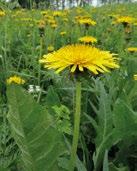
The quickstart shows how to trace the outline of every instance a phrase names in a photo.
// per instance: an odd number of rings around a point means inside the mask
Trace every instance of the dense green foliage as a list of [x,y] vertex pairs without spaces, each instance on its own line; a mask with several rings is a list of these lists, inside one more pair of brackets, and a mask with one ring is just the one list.
[[[91,74],[82,74],[81,80],[82,84],[82,107],[80,133],[76,165],[78,171],[135,171],[137,168],[137,81],[133,80],[133,75],[137,73],[137,52],[129,52],[125,49],[129,47],[137,47],[137,24],[131,24],[127,32],[122,24],[114,24],[115,19],[114,14],[121,16],[125,15],[135,17],[137,22],[137,4],[105,6],[96,8],[87,7],[83,9],[77,8],[61,12],[61,15],[55,16],[54,11],[26,10],[16,10],[12,11],[5,9],[5,16],[0,17],[0,80],[0,171],[67,171],[69,162],[73,125],[74,101],[75,85],[74,87],[73,77],[67,70],[58,75],[54,71],[45,69],[40,65],[38,61],[43,55],[48,53],[51,45],[56,50],[65,45],[78,43],[80,37],[87,35],[96,37],[98,41],[94,46],[118,54],[120,66],[120,69],[114,71],[103,75],[95,76]],[[75,16],[89,16],[98,23],[94,26],[85,27],[76,23]],[[23,85],[7,85],[6,79],[13,75],[17,75],[23,78],[27,82]],[[40,86],[40,91],[29,92],[30,85],[36,86]],[[47,20],[51,17],[58,26],[54,27]],[[60,32],[66,32],[63,36]]]

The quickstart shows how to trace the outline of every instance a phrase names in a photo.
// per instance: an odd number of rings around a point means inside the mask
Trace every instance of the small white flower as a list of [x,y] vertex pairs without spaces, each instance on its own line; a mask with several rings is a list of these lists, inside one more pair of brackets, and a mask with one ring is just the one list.
[[31,89],[34,89],[34,85],[29,85],[30,90]]
[[29,89],[28,92],[30,93],[34,93],[34,89]]
[[40,86],[35,86],[35,88],[36,92],[40,92],[41,90]]
[[35,92],[34,87],[34,85],[29,85],[28,93],[29,92],[30,93],[34,93]]

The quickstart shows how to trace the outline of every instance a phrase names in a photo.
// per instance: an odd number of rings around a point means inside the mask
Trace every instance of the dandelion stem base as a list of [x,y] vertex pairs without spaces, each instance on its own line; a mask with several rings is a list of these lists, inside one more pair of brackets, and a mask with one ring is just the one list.
[[69,171],[74,171],[76,163],[77,148],[78,144],[79,134],[80,121],[81,105],[81,82],[77,81],[76,84],[76,107],[74,115],[74,125],[73,140],[72,144],[71,155],[70,164]]

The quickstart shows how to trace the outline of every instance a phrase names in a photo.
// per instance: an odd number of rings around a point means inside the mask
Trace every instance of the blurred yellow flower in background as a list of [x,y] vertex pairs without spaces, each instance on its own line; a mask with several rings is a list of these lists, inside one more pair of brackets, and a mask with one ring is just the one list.
[[137,80],[137,74],[134,74],[133,76],[134,80]]
[[67,32],[65,31],[63,31],[59,33],[61,34],[59,35],[63,36],[67,34]]
[[49,19],[46,21],[50,24],[56,24],[56,21],[53,19]]
[[94,37],[90,36],[85,36],[78,39],[78,40],[84,43],[96,43],[97,41],[98,40]]
[[58,25],[55,23],[53,24],[51,24],[51,28],[53,28],[53,29],[57,28]]
[[10,77],[6,80],[7,84],[13,84],[11,83],[20,84],[18,85],[23,84],[25,83],[25,80],[18,76],[15,75]]
[[44,28],[45,26],[45,21],[43,20],[39,20],[38,23],[38,27],[40,28]]
[[134,22],[135,20],[135,18],[128,16],[121,16],[117,17],[115,21],[113,22],[115,23],[119,23],[117,24],[121,23],[125,23],[130,24]]
[[53,14],[54,17],[57,17],[62,16],[62,12],[60,11],[54,11]]
[[127,48],[127,51],[132,52],[137,52],[137,47],[131,47]]
[[2,17],[6,15],[6,13],[4,11],[0,10],[0,17]]
[[96,22],[93,20],[89,18],[82,18],[84,19],[80,19],[77,21],[81,24],[94,26],[95,24],[96,26]]
[[48,11],[44,10],[46,11],[41,11],[41,14],[45,16],[46,15],[48,15]]

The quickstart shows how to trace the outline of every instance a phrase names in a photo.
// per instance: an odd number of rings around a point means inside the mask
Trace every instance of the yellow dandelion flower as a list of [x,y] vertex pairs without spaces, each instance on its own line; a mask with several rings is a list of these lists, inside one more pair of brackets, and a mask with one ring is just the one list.
[[119,66],[117,63],[117,58],[113,56],[116,54],[112,54],[108,51],[103,51],[94,47],[92,47],[88,45],[77,44],[75,45],[68,45],[58,50],[43,56],[43,57],[39,62],[44,64],[44,67],[50,69],[55,69],[56,71],[56,73],[58,73],[65,69],[65,68],[70,67],[70,72],[75,72],[78,68],[80,72],[81,71],[84,71],[84,67],[85,68],[91,71],[92,73],[97,74],[107,72],[109,72],[109,69],[119,68]]
[[93,20],[89,18],[82,18],[84,19],[80,19],[77,21],[81,24],[94,26],[95,24],[96,26],[96,22]]
[[0,10],[0,17],[2,17],[6,15],[6,13],[5,12]]
[[45,19],[50,20],[54,20],[54,17],[49,15],[45,15],[44,18]]
[[79,41],[86,43],[96,43],[97,41],[98,40],[94,37],[90,36],[85,36],[80,38],[79,37]]
[[62,12],[60,11],[54,11],[53,14],[54,17],[57,17],[62,16]]
[[46,15],[48,15],[48,11],[41,11],[41,14],[45,16]]
[[127,48],[127,51],[132,52],[137,52],[137,47],[131,47]]
[[56,24],[56,21],[53,19],[49,19],[48,22],[50,24]]
[[67,34],[67,32],[65,31],[63,31],[59,33],[61,34],[59,35],[63,36]]
[[11,83],[20,84],[24,84],[25,82],[25,80],[18,76],[14,75],[15,76],[12,76],[6,80],[7,82],[7,84],[13,84]]
[[55,27],[56,29],[58,25],[55,23],[56,24],[51,24],[51,27],[55,29]]
[[133,79],[137,81],[137,74],[134,74],[133,77]]
[[38,28],[40,28],[41,29],[45,27],[45,21],[43,20],[39,20],[38,23]]
[[118,17],[115,22],[116,23],[125,23],[130,24],[134,22],[134,18],[129,16],[120,16],[122,17]]

